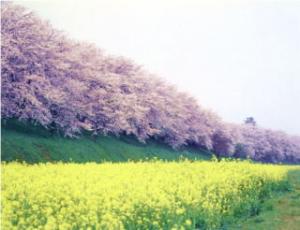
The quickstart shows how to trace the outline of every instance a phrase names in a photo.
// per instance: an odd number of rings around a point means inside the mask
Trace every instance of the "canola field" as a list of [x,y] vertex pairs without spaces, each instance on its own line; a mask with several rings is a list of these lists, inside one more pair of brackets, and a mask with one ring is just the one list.
[[289,167],[285,166],[264,165],[238,161],[226,162],[191,162],[186,160],[181,162],[170,162],[154,161],[150,162],[104,163],[100,164],[92,163],[81,164],[69,163],[51,163],[31,165],[19,163],[2,163],[1,224],[2,229],[98,229],[218,229],[235,218],[255,214],[262,200],[272,194],[276,190],[285,190],[288,186],[286,178]]

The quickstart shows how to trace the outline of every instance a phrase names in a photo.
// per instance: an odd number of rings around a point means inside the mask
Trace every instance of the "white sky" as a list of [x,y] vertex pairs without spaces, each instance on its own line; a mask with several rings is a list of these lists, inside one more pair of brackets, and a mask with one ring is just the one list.
[[18,1],[18,3],[32,9],[42,17],[49,20],[53,26],[66,32],[71,38],[93,42],[111,54],[121,55],[130,58],[151,72],[159,75],[177,86],[180,90],[188,92],[199,100],[200,104],[216,112],[226,121],[240,123],[248,116],[253,116],[257,121],[259,125],[269,128],[284,130],[292,134],[300,134],[300,1],[283,0],[279,1],[235,1],[159,0],[101,0],[97,1],[87,0],[75,1],[62,0],[58,1]]

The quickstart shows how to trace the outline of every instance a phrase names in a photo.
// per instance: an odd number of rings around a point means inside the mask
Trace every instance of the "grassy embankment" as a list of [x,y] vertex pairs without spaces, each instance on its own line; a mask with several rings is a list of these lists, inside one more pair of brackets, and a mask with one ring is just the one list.
[[111,136],[92,136],[89,134],[84,134],[77,138],[65,138],[57,133],[53,134],[46,130],[38,126],[29,125],[14,121],[10,121],[6,123],[2,122],[1,132],[2,136],[1,143],[2,161],[25,161],[29,163],[48,162],[54,162],[58,161],[69,162],[71,161],[80,163],[93,161],[94,162],[111,161],[115,162],[133,160],[138,160],[148,158],[156,158],[168,160],[175,160],[180,158],[180,156],[191,159],[206,160],[211,158],[211,153],[194,148],[187,148],[176,151],[166,145],[154,140],[150,140],[145,144],[138,142],[134,137],[124,136],[117,137]]

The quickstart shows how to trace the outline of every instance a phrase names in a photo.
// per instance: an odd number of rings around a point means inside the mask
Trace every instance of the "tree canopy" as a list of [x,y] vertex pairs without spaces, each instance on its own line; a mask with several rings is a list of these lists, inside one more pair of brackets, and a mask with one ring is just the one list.
[[133,135],[142,142],[146,142],[148,138],[158,139],[170,145],[174,148],[179,148],[184,145],[192,145],[211,150],[222,156],[229,156],[250,157],[255,160],[270,161],[300,161],[300,139],[281,132],[264,129],[256,126],[229,124],[222,121],[220,117],[212,112],[201,107],[195,99],[189,95],[180,91],[127,58],[108,55],[102,50],[92,44],[74,41],[70,39],[62,32],[55,29],[47,22],[40,19],[33,13],[20,6],[8,2],[2,3],[1,14],[1,66],[2,97],[1,110],[2,119],[16,118],[40,124],[49,129],[58,130],[71,137],[78,136],[82,130],[91,131],[94,135],[108,133],[116,135],[123,134]]

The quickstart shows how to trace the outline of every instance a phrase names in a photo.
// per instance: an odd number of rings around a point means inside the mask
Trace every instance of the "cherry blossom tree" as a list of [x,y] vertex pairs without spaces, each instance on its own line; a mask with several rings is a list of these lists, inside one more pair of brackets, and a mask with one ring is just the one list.
[[158,139],[175,148],[179,148],[185,145],[191,145],[213,151],[219,156],[249,157],[256,160],[277,162],[281,161],[300,162],[300,138],[289,136],[285,133],[264,129],[256,126],[228,124],[224,122],[214,113],[202,108],[196,100],[187,94],[180,91],[157,76],[150,73],[129,59],[109,55],[94,45],[69,39],[61,32],[55,29],[47,22],[41,20],[33,13],[20,6],[7,2],[2,2],[1,13],[1,115],[3,120],[14,118],[40,124],[48,129],[61,132],[70,137],[79,136],[81,131],[86,130],[93,134],[134,135],[140,142],[145,142],[150,138]]

